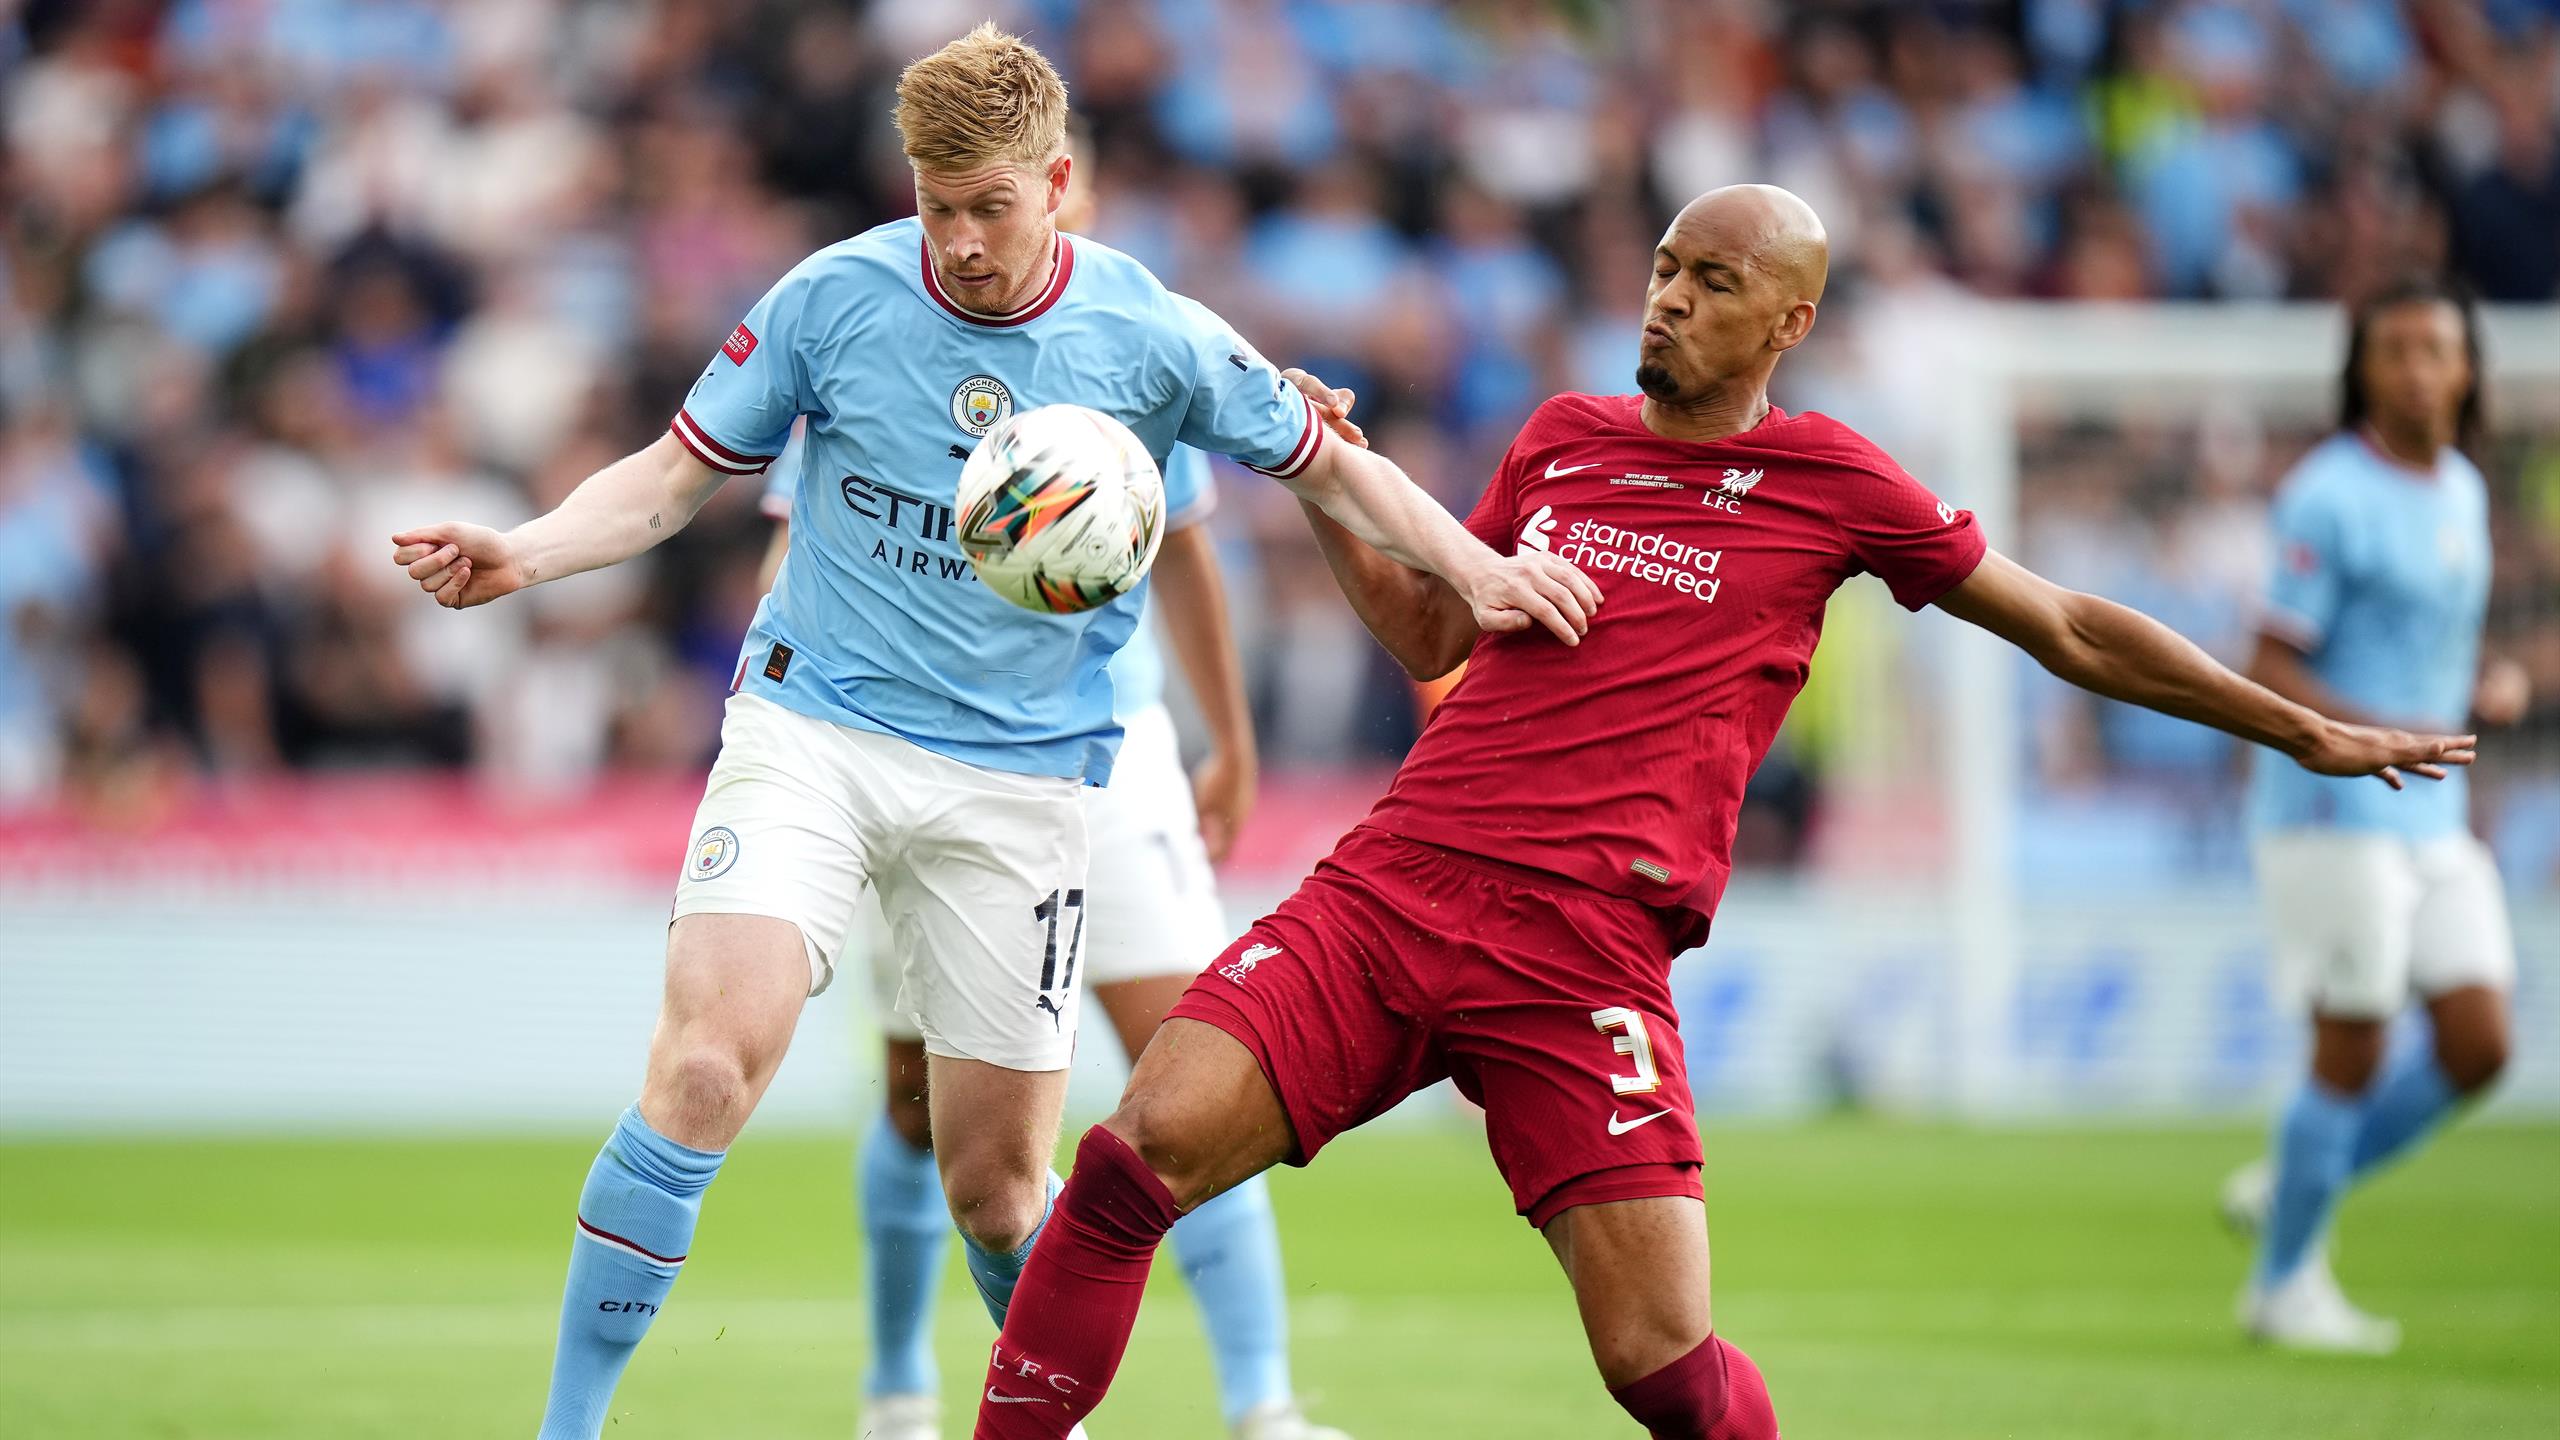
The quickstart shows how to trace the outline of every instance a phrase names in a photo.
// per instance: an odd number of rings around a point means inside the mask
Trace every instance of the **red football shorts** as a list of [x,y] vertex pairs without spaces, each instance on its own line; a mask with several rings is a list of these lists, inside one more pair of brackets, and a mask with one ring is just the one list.
[[1328,1142],[1444,1077],[1485,1110],[1491,1151],[1522,1215],[1539,1228],[1575,1205],[1660,1196],[1699,1198],[1702,1154],[1667,980],[1677,921],[1665,912],[1528,870],[1363,828],[1355,829],[1285,903],[1238,938],[1189,988],[1170,1014],[1218,1026],[1250,1049],[1283,1103],[1296,1135],[1292,1164],[1304,1165]]

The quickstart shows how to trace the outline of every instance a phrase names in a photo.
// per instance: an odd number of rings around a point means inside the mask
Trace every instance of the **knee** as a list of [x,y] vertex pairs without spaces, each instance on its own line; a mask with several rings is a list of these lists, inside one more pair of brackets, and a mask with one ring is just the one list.
[[1208,1148],[1187,1135],[1187,1129],[1165,1104],[1151,1097],[1130,1095],[1102,1125],[1128,1146],[1186,1212],[1215,1194],[1216,1158],[1208,1153]]
[[2349,1097],[2359,1096],[2369,1090],[2382,1062],[2385,1045],[2385,1028],[2377,1022],[2347,1022],[2323,1021],[2315,1035],[2312,1059],[2313,1075],[2332,1092]]
[[1047,1178],[1044,1171],[1025,1175],[986,1175],[965,1173],[945,1175],[945,1189],[953,1222],[971,1244],[991,1253],[1007,1253],[1019,1248],[1034,1235],[1048,1207]]
[[892,1129],[910,1149],[921,1152],[931,1149],[930,1109],[924,1093],[901,1086],[892,1086],[887,1105],[887,1119]]
[[653,1116],[663,1111],[672,1123],[694,1132],[725,1132],[732,1135],[744,1122],[751,1092],[745,1059],[729,1049],[708,1044],[681,1048],[662,1065],[650,1084],[660,1103],[649,1108]]
[[2459,1093],[2466,1097],[2475,1096],[2490,1087],[2504,1071],[2510,1057],[2511,1044],[2507,1034],[2500,1032],[2464,1037],[2457,1041],[2449,1041],[2440,1035],[2437,1058],[2446,1078]]
[[1666,1314],[1656,1317],[1630,1317],[1630,1322],[1588,1335],[1593,1356],[1605,1384],[1616,1390],[1661,1372],[1700,1348],[1710,1336],[1691,1321]]

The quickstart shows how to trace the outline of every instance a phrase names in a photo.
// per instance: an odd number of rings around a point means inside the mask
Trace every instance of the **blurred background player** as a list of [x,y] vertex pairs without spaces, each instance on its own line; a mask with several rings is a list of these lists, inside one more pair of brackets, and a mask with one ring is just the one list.
[[[2490,1086],[2507,1062],[2514,949],[2500,877],[2490,850],[2471,831],[2468,778],[2395,792],[2261,761],[2252,798],[2257,867],[2272,934],[2276,992],[2311,1016],[2310,1068],[2276,1123],[2271,1160],[2253,1163],[2226,1183],[2225,1209],[2236,1224],[2258,1230],[2258,1255],[2240,1307],[2251,1334],[2288,1347],[2382,1353],[2397,1348],[2399,1328],[2348,1303],[2330,1270],[2325,1237],[2343,1192],[2434,1132],[2460,1102]],[[2444,282],[2415,278],[2386,287],[2353,311],[2338,430],[2285,477],[2272,510],[2276,558],[2251,674],[2270,689],[2330,715],[2425,728],[2513,724],[2528,702],[2528,680],[2513,662],[2482,659],[2482,631],[2492,576],[2487,482],[2464,450],[2481,440],[2480,345],[2469,298]],[[2415,996],[2425,1013],[2392,1030]]]
[[[1080,973],[1133,1061],[1182,990],[1229,937],[1211,867],[1224,859],[1252,807],[1258,770],[1255,735],[1226,608],[1226,590],[1206,521],[1217,501],[1207,456],[1178,444],[1164,467],[1167,525],[1138,628],[1109,666],[1123,741],[1108,787],[1089,788],[1085,951]],[[898,1012],[896,939],[869,902],[854,932],[869,954],[887,1108],[860,1143],[857,1182],[871,1320],[862,1440],[927,1440],[941,1433],[938,1372],[932,1353],[932,1320],[948,1233],[946,1203],[931,1155],[924,1043],[914,1024]],[[1241,1440],[1348,1440],[1341,1432],[1309,1424],[1296,1404],[1287,1353],[1287,1317],[1279,1238],[1266,1183],[1259,1177],[1191,1213],[1170,1235],[1178,1263],[1199,1307],[1220,1387],[1222,1416]],[[769,590],[789,548],[789,515],[802,480],[798,431],[770,470],[763,510],[777,522],[760,577]],[[1185,774],[1165,690],[1163,646],[1169,638],[1210,740],[1197,774]],[[1091,228],[1090,166],[1079,164],[1071,173],[1058,228],[1076,234]],[[1070,125],[1070,155],[1091,157],[1090,138]]]
[[1673,957],[1703,940],[1730,876],[1734,822],[1745,786],[1805,680],[1833,592],[1856,573],[1874,572],[1909,610],[1933,606],[2009,641],[2066,682],[2226,730],[2328,775],[2435,778],[2471,758],[2468,740],[2339,723],[2248,682],[2161,624],[2113,602],[2063,589],[1990,550],[1972,515],[1940,500],[1870,442],[1827,415],[1788,415],[1766,398],[1772,371],[1811,332],[1828,271],[1827,236],[1812,208],[1782,188],[1748,184],[1709,191],[1682,208],[1654,249],[1635,375],[1642,396],[1559,395],[1532,414],[1468,523],[1479,538],[1580,565],[1589,643],[1565,654],[1524,633],[1482,634],[1456,596],[1309,513],[1339,583],[1363,621],[1410,674],[1434,677],[1473,657],[1383,799],[1296,891],[1196,980],[1148,1047],[1116,1112],[1081,1141],[1074,1171],[992,1354],[977,1440],[1055,1440],[1104,1399],[1134,1324],[1154,1249],[1183,1211],[1276,1163],[1307,1164],[1330,1142],[1445,1077],[1485,1107],[1488,1146],[1516,1204],[1566,1271],[1599,1375],[1622,1408],[1658,1440],[1776,1440],[1779,1430],[1757,1365],[1715,1330],[1694,1100],[1668,979]]
[[554,511],[511,532],[447,523],[395,534],[395,559],[440,605],[459,609],[633,556],[687,522],[726,477],[763,471],[805,415],[805,470],[843,478],[799,497],[782,581],[749,628],[669,928],[666,994],[642,1093],[600,1153],[582,1191],[543,1436],[594,1440],[620,1375],[687,1257],[703,1194],[779,1064],[805,1000],[827,985],[856,904],[873,881],[903,946],[899,1006],[924,1032],[931,1106],[966,1122],[936,1125],[936,1162],[981,1295],[998,1321],[1047,1210],[1077,1009],[1072,936],[1064,968],[1047,966],[1085,884],[1084,786],[1107,782],[1120,734],[1103,665],[1136,626],[1138,596],[1075,615],[1033,619],[978,584],[948,535],[952,483],[973,442],[1021,405],[1084,402],[1124,420],[1158,456],[1179,440],[1235,455],[1474,596],[1487,624],[1551,624],[1570,642],[1579,632],[1557,608],[1570,566],[1498,558],[1390,465],[1347,445],[1324,446],[1313,406],[1206,308],[1169,293],[1135,260],[1056,231],[1066,179],[1064,84],[1036,49],[988,24],[906,68],[895,117],[914,176],[918,214],[817,252],[776,283],[720,347],[660,440],[589,478]]

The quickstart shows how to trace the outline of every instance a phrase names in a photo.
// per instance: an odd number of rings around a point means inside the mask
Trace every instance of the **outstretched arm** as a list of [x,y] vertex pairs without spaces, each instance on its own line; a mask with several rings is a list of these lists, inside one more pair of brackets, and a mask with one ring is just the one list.
[[427,525],[394,535],[394,563],[404,566],[425,591],[449,609],[476,606],[537,583],[615,564],[648,550],[686,525],[728,476],[697,459],[670,431],[642,450],[610,464],[585,480],[555,509],[508,532],[457,522]]
[[2372,774],[2399,789],[2403,767],[2428,778],[2443,779],[2445,765],[2466,765],[2473,759],[2474,738],[2430,735],[2351,724],[2328,717],[2231,671],[2169,628],[2123,605],[2062,588],[1993,551],[1971,575],[1936,603],[1948,613],[2011,641],[2060,678],[2096,693],[2207,725],[2281,751],[2314,773],[2343,776]]
[[[1472,608],[1454,587],[1437,575],[1398,562],[1366,544],[1312,502],[1300,503],[1331,571],[1358,617],[1411,678],[1425,682],[1441,679],[1463,662],[1481,631]],[[1351,389],[1335,389],[1304,370],[1292,367],[1281,373],[1314,404],[1332,434],[1350,447],[1367,450],[1366,434],[1349,416],[1357,396]]]
[[[1391,461],[1355,444],[1324,445],[1306,468],[1283,483],[1343,533],[1325,548],[1339,578],[1346,572],[1334,553],[1346,540],[1376,553],[1378,559],[1446,587],[1481,631],[1514,631],[1539,623],[1568,646],[1577,645],[1601,601],[1598,587],[1569,562],[1535,549],[1504,557],[1491,550]],[[1397,647],[1347,580],[1344,586],[1364,619],[1392,651]],[[1395,583],[1381,571],[1375,577],[1389,588],[1379,599],[1392,599]],[[1418,582],[1407,582],[1407,594],[1424,593]],[[1318,525],[1320,544],[1327,539],[1327,527]],[[1354,573],[1368,575],[1365,561]]]

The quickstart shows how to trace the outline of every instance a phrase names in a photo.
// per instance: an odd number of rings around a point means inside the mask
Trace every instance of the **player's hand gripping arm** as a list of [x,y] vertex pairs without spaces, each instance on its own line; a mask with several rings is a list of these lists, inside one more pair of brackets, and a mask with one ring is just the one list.
[[[1442,678],[1464,660],[1478,635],[1484,630],[1524,629],[1528,619],[1515,610],[1502,618],[1506,623],[1480,623],[1480,610],[1440,574],[1399,561],[1362,539],[1304,494],[1300,502],[1328,565],[1357,615],[1393,658],[1417,681]],[[1367,451],[1366,434],[1348,418],[1355,392],[1333,389],[1305,371],[1292,368],[1282,373],[1314,402],[1331,432],[1346,444],[1328,449]],[[1584,627],[1599,601],[1598,588],[1567,562],[1556,563],[1584,603]],[[1421,502],[1436,511],[1441,507],[1416,492]]]
[[683,527],[728,477],[697,460],[670,431],[642,450],[616,461],[584,480],[555,510],[506,532],[455,521],[422,526],[393,535],[394,559],[442,606],[459,609],[483,604],[531,585],[615,564],[644,552]]
[[2335,720],[2234,673],[2169,628],[2123,605],[2062,588],[1993,551],[1969,577],[1937,602],[1940,609],[2013,642],[2059,678],[2099,694],[2204,724],[2278,750],[2313,772],[2336,776],[2374,775],[2400,789],[2402,768],[2432,779],[2443,779],[2446,765],[2468,765],[2474,757],[2474,737],[2420,734]]
[[1213,542],[1205,525],[1194,524],[1167,533],[1151,572],[1152,599],[1210,735],[1212,748],[1194,776],[1194,797],[1202,840],[1212,861],[1223,861],[1254,804],[1258,779],[1258,748]]
[[[1283,483],[1344,534],[1329,535],[1327,525],[1316,525],[1320,543],[1360,617],[1409,671],[1418,674],[1407,652],[1410,642],[1394,605],[1415,598],[1424,588],[1364,563],[1347,570],[1335,554],[1344,539],[1356,541],[1389,563],[1447,584],[1477,630],[1500,632],[1521,630],[1540,623],[1566,645],[1577,645],[1601,602],[1599,588],[1572,563],[1532,549],[1507,557],[1492,551],[1392,462],[1356,442],[1322,447],[1308,467]],[[1314,400],[1337,436],[1358,435],[1347,419],[1348,401],[1303,372],[1283,372]],[[1380,592],[1365,599],[1354,584],[1377,582]],[[1434,676],[1464,657],[1462,647]]]

